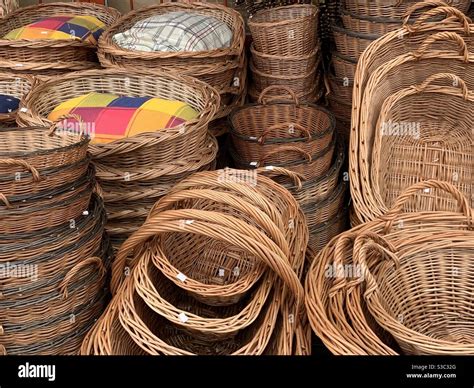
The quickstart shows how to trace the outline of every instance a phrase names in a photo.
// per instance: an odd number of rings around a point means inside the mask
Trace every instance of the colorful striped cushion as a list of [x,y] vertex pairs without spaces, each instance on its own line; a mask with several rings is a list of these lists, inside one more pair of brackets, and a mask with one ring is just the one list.
[[[105,143],[146,132],[151,132],[167,128],[175,127],[197,117],[199,113],[186,103],[178,101],[147,97],[125,97],[112,94],[91,93],[68,100],[58,106],[49,114],[48,119],[55,122],[63,116],[73,114],[80,117],[82,121],[82,129],[91,134],[91,143]],[[79,128],[80,126],[74,118],[67,118],[63,124],[68,129]]]
[[105,24],[94,16],[66,16],[54,16],[41,19],[35,22],[11,31],[2,38],[9,40],[32,39],[46,39],[61,40],[72,39],[81,40],[96,45],[99,38],[105,28]]

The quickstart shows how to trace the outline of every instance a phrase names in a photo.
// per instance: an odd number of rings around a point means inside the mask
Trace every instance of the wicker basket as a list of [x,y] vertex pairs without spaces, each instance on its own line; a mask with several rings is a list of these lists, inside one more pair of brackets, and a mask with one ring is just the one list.
[[306,74],[311,72],[320,60],[320,47],[316,46],[312,52],[306,55],[292,56],[272,55],[263,53],[256,51],[253,45],[251,45],[252,63],[257,70],[263,73],[274,75],[285,76],[297,74]]
[[366,17],[359,15],[352,14],[343,8],[341,18],[345,29],[362,34],[373,35],[379,37],[389,32],[394,31],[401,28],[402,24],[400,20],[390,19],[386,18]]
[[344,56],[353,60],[357,61],[360,56],[363,52],[372,42],[379,37],[375,35],[368,35],[355,32],[337,26],[333,26],[333,34],[337,52]]
[[349,80],[347,81],[353,84],[356,70],[357,62],[350,58],[344,56],[339,53],[333,52],[332,55],[331,63],[334,70],[335,75],[339,78],[345,80]]
[[318,11],[315,5],[289,5],[291,6],[279,7],[260,11],[250,17],[248,22],[248,26],[251,32],[255,49],[264,54],[283,56],[289,56],[306,55],[312,52],[317,45],[317,31]]
[[252,78],[255,88],[262,91],[268,87],[271,86],[279,85],[288,87],[298,94],[305,93],[311,85],[318,85],[321,80],[321,75],[318,62],[309,72],[296,75],[279,75],[264,73],[256,69],[252,61],[250,61],[250,66],[249,66],[252,76]]
[[[284,146],[276,148],[261,156],[260,159],[249,163],[246,163],[240,159],[238,154],[232,149],[230,149],[230,154],[237,168],[246,170],[249,169],[265,167],[268,169],[275,167],[284,168],[298,174],[306,180],[311,180],[319,178],[325,175],[331,166],[334,153],[335,145],[333,141],[325,148],[313,155],[306,152],[299,147],[291,146]],[[286,159],[292,158],[292,162],[281,162],[281,157],[286,154],[294,156],[285,156]]]
[[135,73],[131,71],[114,69],[106,69],[75,73],[59,78],[53,79],[32,90],[24,104],[25,110],[19,113],[18,120],[21,125],[35,124],[48,126],[52,124],[46,117],[58,104],[72,98],[91,92],[113,93],[135,97],[147,95],[153,97],[158,97],[183,101],[187,103],[200,113],[199,117],[176,127],[158,131],[145,133],[135,136],[114,141],[110,143],[90,145],[89,149],[94,159],[113,167],[125,170],[131,166],[147,164],[151,165],[170,162],[168,161],[184,158],[200,149],[206,140],[208,124],[215,114],[219,106],[219,96],[217,92],[206,84],[190,77],[173,75],[168,72],[143,73]]
[[16,196],[1,196],[2,206],[1,212],[3,221],[0,227],[0,232],[8,234],[11,233],[34,232],[42,229],[68,223],[81,215],[88,207],[93,189],[95,184],[94,177],[94,170],[91,168],[88,173],[80,178],[72,184],[67,184],[53,190],[44,191],[33,195],[29,194]]
[[[308,248],[312,250],[315,254],[319,254],[319,253],[332,239],[348,229],[348,211],[346,207],[336,215],[326,222],[314,226],[308,231],[310,232],[308,244]],[[306,262],[312,263],[313,257]]]
[[14,11],[19,8],[18,0],[2,0],[0,3],[0,17],[6,17],[6,16]]
[[[449,182],[455,186],[468,198],[470,205],[474,207],[474,189],[473,185],[474,163],[474,140],[472,115],[462,116],[474,107],[474,95],[460,78],[448,73],[440,73],[427,78],[423,84],[401,90],[386,99],[381,109],[374,141],[372,170],[372,191],[374,197],[380,205],[379,209],[381,213],[392,206],[393,202],[408,186],[421,180],[436,179]],[[440,196],[435,192],[427,192],[414,197],[407,205],[408,209],[417,208],[427,210],[434,208],[438,210],[455,210],[458,204],[449,196]],[[409,126],[390,132],[387,124],[393,123],[417,123],[417,126]],[[434,85],[439,80],[444,80],[448,86]],[[439,115],[440,107],[443,107],[443,113]]]
[[349,101],[336,98],[335,96],[330,95],[328,96],[329,108],[332,113],[333,113],[335,117],[342,119],[347,122],[350,122],[352,113],[352,106],[350,100]]
[[[389,248],[398,241],[404,244],[417,240],[417,234],[426,239],[447,231],[455,234],[468,229],[472,222],[473,211],[462,194],[449,184],[435,181],[427,181],[409,188],[399,199],[390,212],[381,219],[359,226],[335,239],[319,253],[313,262],[306,279],[307,305],[309,319],[313,329],[329,349],[335,354],[385,355],[400,353],[399,349],[391,336],[380,327],[370,314],[364,302],[365,287],[361,287],[363,279],[358,272],[345,272],[358,270],[352,259],[353,254],[368,237],[377,243],[382,241],[375,233],[382,234],[389,243],[384,250]],[[402,213],[404,204],[413,195],[426,188],[448,190],[459,201],[460,213],[442,212],[422,212]],[[427,270],[431,267],[423,267]]]
[[[0,39],[0,68],[26,72],[41,71],[48,69],[76,71],[97,67],[96,47],[92,44],[75,39],[65,40],[54,40],[50,39],[34,40],[23,39],[14,41],[10,40]],[[5,36],[8,32],[45,17],[60,15],[85,15],[94,16],[109,26],[119,18],[119,12],[114,9],[93,4],[77,3],[52,3],[35,5],[18,9],[5,18],[0,20],[0,37]]]
[[[295,92],[296,96],[301,103],[305,103],[316,104],[322,97],[324,93],[324,87],[320,84],[318,78],[318,83],[314,83],[312,87],[301,92]],[[258,102],[260,94],[264,90],[257,90],[254,85],[251,84],[248,91],[249,100],[254,103]],[[274,92],[267,93],[276,100],[285,100],[288,98],[287,93],[281,94],[275,90]]]
[[[12,96],[20,100],[22,98],[28,94],[31,89],[35,84],[37,80],[30,76],[18,74],[6,73],[0,73],[0,94]],[[9,113],[0,113],[0,123],[3,125],[9,125],[14,123],[16,119],[17,112],[16,111]]]
[[[344,7],[350,12],[354,14],[365,16],[379,17],[395,19],[402,19],[408,8],[416,2],[415,0],[404,1],[402,0],[394,0],[390,1],[382,0],[344,0]],[[465,13],[468,11],[470,4],[470,0],[443,0],[444,3],[458,8]]]
[[[244,163],[249,163],[257,161],[263,156],[286,145],[297,147],[306,153],[312,155],[324,149],[332,142],[335,122],[332,116],[323,108],[309,104],[300,104],[293,91],[285,87],[281,88],[276,86],[267,88],[261,93],[258,104],[248,105],[234,110],[229,117],[232,139],[235,150]],[[275,101],[268,93],[275,90],[281,90],[288,93],[292,101],[287,103]],[[295,160],[294,155],[278,155],[278,161],[283,163]]]
[[[437,7],[423,14],[411,25],[405,25],[401,30],[392,32],[384,36],[366,50],[359,60],[354,92],[351,138],[350,161],[350,174],[351,190],[358,219],[365,221],[364,213],[371,214],[371,209],[365,204],[362,186],[363,177],[360,177],[359,173],[368,174],[368,156],[372,154],[367,151],[367,147],[372,147],[372,140],[365,139],[363,145],[360,137],[362,132],[360,127],[362,110],[368,107],[362,102],[369,77],[381,66],[391,61],[394,66],[396,58],[411,52],[419,53],[411,58],[417,61],[415,71],[413,62],[405,65],[409,73],[404,73],[401,66],[397,71],[396,84],[400,84],[401,88],[422,82],[429,74],[446,71],[446,67],[437,70],[438,57],[446,57],[445,62],[450,70],[452,66],[459,62],[455,60],[448,63],[448,55],[454,56],[454,52],[448,53],[447,48],[454,47],[446,33],[456,33],[461,35],[468,47],[473,47],[474,42],[472,36],[474,29],[470,26],[469,21],[459,10],[451,7]],[[377,104],[381,104],[386,97],[380,99],[372,99],[373,104],[366,115],[376,112],[374,127],[378,116]],[[430,22],[428,21],[440,16],[445,16],[445,20]],[[425,42],[425,49],[431,47],[429,51],[424,53],[420,51],[420,47]],[[383,87],[378,86],[376,90],[377,94],[383,93]],[[432,36],[440,31],[444,34],[436,38]],[[410,12],[420,8],[423,3],[412,8]],[[428,39],[436,39],[431,44],[424,41]],[[423,58],[428,59],[429,52],[431,52],[431,59],[426,62]],[[402,33],[405,39],[399,39]],[[464,52],[459,58],[465,58]],[[403,84],[407,79],[410,84]],[[452,70],[453,74],[457,74],[456,70]],[[399,77],[403,72],[404,78]],[[428,66],[422,65],[429,62]],[[373,80],[379,79],[374,76]]]
[[[14,128],[0,129],[0,159],[19,159],[40,171],[49,169],[53,166],[59,168],[69,165],[75,164],[87,159],[87,151],[89,141],[86,136],[65,132],[60,132],[53,129],[31,127],[18,129]],[[0,174],[11,174],[12,170],[11,165],[0,165]]]
[[[221,66],[236,61],[240,63],[244,48],[245,35],[243,19],[239,13],[231,8],[216,4],[204,3],[174,3],[170,2],[151,6],[130,12],[119,20],[101,36],[99,43],[100,50],[99,55],[101,62],[104,66],[118,66],[141,70],[155,70],[157,66],[162,67],[167,67],[175,72],[177,69],[187,71],[189,75],[193,75],[194,67],[206,66],[210,69],[209,76],[213,70],[212,66],[217,64]],[[113,42],[113,36],[129,29],[139,21],[155,15],[160,15],[177,11],[182,11],[214,17],[227,24],[232,31],[233,37],[230,47],[208,51],[190,52],[143,52],[124,49]]]
[[[465,79],[469,88],[474,88],[474,78],[470,70],[473,59],[468,53],[468,47],[474,47],[474,41],[468,44],[457,34],[453,32],[439,32],[431,35],[422,42],[418,51],[400,56],[386,63],[375,71],[371,80],[366,86],[361,108],[355,103],[357,110],[355,114],[364,125],[356,127],[357,131],[352,133],[355,141],[351,144],[351,148],[357,147],[359,154],[359,160],[355,161],[351,152],[351,162],[353,167],[357,165],[358,174],[354,174],[351,169],[351,185],[358,218],[364,220],[371,219],[376,215],[380,215],[378,202],[372,194],[372,185],[370,181],[373,147],[375,136],[378,130],[377,123],[383,101],[392,94],[401,90],[423,82],[427,76],[448,70]],[[432,46],[443,44],[450,44],[457,43],[458,47],[454,53],[447,50],[439,51]],[[409,119],[408,124],[414,121]],[[399,75],[403,73],[403,79]]]

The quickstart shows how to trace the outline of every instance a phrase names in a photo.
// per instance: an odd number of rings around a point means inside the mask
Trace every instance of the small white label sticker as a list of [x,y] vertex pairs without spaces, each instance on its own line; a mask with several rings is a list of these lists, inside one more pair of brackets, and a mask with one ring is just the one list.
[[273,171],[274,170],[274,166],[267,166],[266,165],[265,170],[269,171]]
[[180,281],[185,282],[187,278],[187,276],[182,273],[179,273],[177,276],[177,277]]
[[179,316],[180,321],[184,323],[186,323],[189,319],[185,313],[180,313]]

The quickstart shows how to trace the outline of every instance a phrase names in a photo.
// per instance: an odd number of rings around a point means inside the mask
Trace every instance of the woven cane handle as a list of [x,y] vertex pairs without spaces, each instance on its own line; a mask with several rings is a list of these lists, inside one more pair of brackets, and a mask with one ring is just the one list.
[[296,152],[304,156],[306,160],[310,163],[312,162],[312,157],[309,153],[298,147],[294,146],[283,146],[270,151],[263,155],[262,156],[259,161],[258,165],[261,166],[265,163],[268,158],[269,157],[275,154],[276,154],[284,152]]
[[73,119],[77,121],[79,124],[79,131],[76,133],[82,136],[88,136],[88,135],[85,129],[85,124],[81,116],[80,116],[76,114],[68,114],[60,117],[55,121],[53,123],[50,129],[49,135],[51,136],[57,134],[56,131],[59,129],[65,130],[64,129],[61,125],[63,124],[65,120],[69,119]]
[[440,41],[452,41],[458,44],[460,50],[459,52],[461,56],[463,56],[465,62],[468,62],[470,57],[470,53],[465,41],[458,33],[445,31],[444,32],[440,32],[433,35],[424,40],[420,47],[413,55],[418,58],[418,59],[424,55],[429,47],[434,43]]
[[81,269],[90,265],[94,265],[97,266],[101,278],[105,276],[106,270],[103,263],[102,259],[99,257],[91,257],[78,263],[70,269],[62,281],[59,286],[59,290],[64,299],[68,297],[68,293],[67,288],[71,280],[78,274]]
[[416,88],[419,93],[423,93],[432,83],[438,80],[446,80],[450,82],[450,86],[457,87],[462,91],[463,97],[467,100],[469,96],[469,90],[465,82],[461,78],[454,74],[448,73],[439,73],[433,75],[429,77],[421,84],[416,87]]
[[37,182],[41,180],[41,178],[40,174],[36,168],[31,165],[31,164],[24,160],[16,159],[0,159],[0,165],[13,166],[18,166],[22,167],[31,172],[34,181]]
[[268,93],[268,92],[276,90],[282,90],[287,92],[296,106],[299,106],[299,102],[298,98],[295,93],[291,88],[285,86],[275,85],[271,85],[264,89],[261,93],[258,99],[258,103],[261,104],[266,105],[269,101],[274,100],[278,100],[278,98],[276,97],[268,97],[268,99],[265,98]]
[[260,174],[279,175],[286,176],[293,180],[294,184],[297,186],[298,190],[301,190],[302,186],[302,181],[306,179],[305,178],[304,176],[300,174],[281,167],[268,166],[266,167],[258,168],[256,172]]
[[384,232],[388,234],[395,220],[402,212],[405,205],[409,199],[422,190],[439,189],[451,194],[458,203],[460,212],[468,218],[468,224],[472,225],[473,214],[474,212],[472,208],[471,208],[467,199],[455,186],[447,182],[432,179],[417,183],[406,189],[397,199],[395,203],[389,211],[385,215],[383,219],[387,221]]
[[406,25],[413,14],[414,13],[419,10],[429,7],[434,7],[432,8],[441,7],[449,7],[449,4],[442,0],[427,0],[429,1],[424,1],[418,2],[413,5],[409,7],[403,16],[403,24]]
[[7,198],[4,194],[0,193],[0,201],[2,201],[5,205],[7,209],[12,208],[12,206],[8,199]]
[[[408,25],[408,21],[412,14],[417,9],[416,5],[407,11],[404,23],[404,27],[410,32],[414,32],[422,27],[423,24],[428,20],[440,15],[444,15],[447,17],[442,21],[436,21],[436,23],[443,23],[450,17],[456,18],[463,27],[467,36],[470,32],[470,24],[471,20],[462,13],[461,11],[456,8],[448,6],[441,6],[430,10],[424,13],[419,17],[416,20],[412,25]],[[417,4],[419,9],[421,5],[426,4],[422,2]]]
[[291,133],[295,130],[298,130],[306,136],[308,142],[311,138],[311,134],[309,130],[301,125],[296,123],[288,122],[283,122],[285,123],[281,123],[275,124],[267,128],[262,134],[258,140],[258,141],[261,145],[265,144],[266,137],[275,130],[280,129],[288,129],[288,132]]

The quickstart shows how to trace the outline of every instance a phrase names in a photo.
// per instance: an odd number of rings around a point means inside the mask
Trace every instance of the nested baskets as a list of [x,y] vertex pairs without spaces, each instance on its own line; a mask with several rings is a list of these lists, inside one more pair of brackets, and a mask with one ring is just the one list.
[[345,29],[363,34],[371,35],[380,36],[392,31],[399,29],[402,25],[401,21],[399,20],[384,18],[371,17],[353,14],[342,8],[341,16],[342,22]]
[[255,49],[262,53],[273,55],[291,56],[308,54],[312,52],[317,43],[317,35],[316,37],[318,11],[315,5],[292,5],[288,6],[280,7],[260,11],[250,17],[248,23],[249,28],[251,32]]
[[[408,8],[417,1],[412,0],[408,1],[400,0],[394,0],[390,1],[382,0],[378,0],[374,1],[370,0],[345,0],[343,3],[344,7],[350,12],[358,15],[398,19],[402,19]],[[463,12],[467,12],[470,5],[470,0],[448,0],[444,2],[451,6],[458,8]]]
[[[268,157],[269,152],[276,151],[282,147],[287,146],[297,147],[307,154],[313,155],[327,148],[332,141],[335,122],[331,114],[323,108],[309,104],[300,104],[297,98],[291,90],[287,91],[287,88],[281,88],[282,92],[289,92],[293,102],[279,102],[270,97],[266,97],[271,90],[280,89],[272,86],[261,93],[258,104],[244,106],[233,111],[229,118],[232,139],[235,150],[244,163],[258,162],[262,157]],[[295,160],[294,154],[280,154],[277,161],[281,163]]]
[[[65,40],[41,39],[35,40],[21,39],[16,41],[0,39],[0,68],[24,72],[35,72],[40,73],[44,70],[75,71],[98,67],[95,45],[75,39]],[[4,36],[10,31],[46,17],[62,15],[81,15],[94,16],[109,26],[119,18],[119,12],[114,9],[94,4],[76,3],[53,3],[35,5],[21,8],[13,12],[6,17],[0,20],[0,37]]]
[[353,59],[349,58],[338,53],[332,53],[331,63],[334,70],[334,74],[341,79],[348,79],[352,83],[353,83],[356,71],[357,61]]
[[[308,354],[307,327],[299,306],[302,293],[299,282],[303,267],[307,232],[303,215],[289,193],[268,178],[242,170],[225,169],[214,172],[199,173],[182,181],[150,211],[146,223],[121,247],[114,265],[112,284],[116,294],[107,311],[84,340],[82,354],[160,354],[179,355],[204,354],[292,354],[297,347],[298,354]],[[131,266],[131,276],[123,277],[125,266]],[[201,260],[193,260],[194,251],[198,254]]]
[[372,42],[378,38],[378,36],[372,34],[370,35],[352,31],[338,26],[333,26],[333,34],[336,47],[338,52],[345,57],[349,58],[353,60],[357,60],[363,52]]
[[[311,324],[316,333],[334,354],[349,354],[374,355],[406,353],[455,354],[446,340],[460,343],[459,349],[465,349],[467,330],[471,325],[464,320],[459,320],[450,314],[438,314],[430,308],[443,309],[432,298],[433,292],[440,293],[436,300],[442,300],[444,292],[449,289],[454,299],[463,286],[450,286],[456,282],[469,278],[458,272],[467,267],[460,264],[458,247],[467,246],[463,241],[472,240],[472,224],[473,210],[460,192],[450,184],[432,180],[419,183],[406,190],[399,198],[392,209],[381,218],[357,227],[335,239],[318,254],[309,271],[306,281],[306,303]],[[460,212],[438,211],[417,211],[404,214],[403,209],[412,196],[427,189],[448,191],[458,202]],[[383,303],[384,316],[380,310],[367,305],[381,286],[389,303]],[[400,270],[416,283],[404,289],[408,283],[399,278],[389,285],[386,277],[379,275]],[[404,332],[412,347],[406,345],[400,339],[401,331],[393,331],[391,321],[397,320]],[[391,257],[395,258],[392,252],[411,259],[404,264],[394,265]],[[411,295],[416,299],[416,311],[404,298]],[[449,235],[450,243],[433,241],[438,236]],[[426,343],[421,342],[417,330],[430,337]],[[373,283],[369,270],[378,267],[372,274],[377,280],[377,284]],[[365,265],[357,258],[367,257]],[[398,337],[402,350],[393,340]],[[445,255],[440,251],[444,248],[450,251]],[[432,279],[437,283],[435,288],[428,279]],[[456,306],[464,306],[460,301]],[[471,237],[462,241],[466,235]]]
[[275,75],[286,76],[293,74],[299,75],[308,73],[312,71],[319,61],[320,53],[320,47],[316,46],[309,54],[299,55],[272,55],[256,51],[252,44],[250,49],[252,56],[252,60],[254,67],[263,73]]
[[22,125],[32,124],[50,126],[51,122],[47,118],[48,114],[58,105],[68,99],[80,96],[92,92],[109,93],[134,97],[141,97],[145,96],[179,100],[185,102],[201,114],[195,119],[190,120],[176,127],[142,134],[104,144],[91,145],[89,149],[94,159],[114,167],[126,169],[138,163],[152,165],[182,158],[200,148],[206,140],[208,124],[218,109],[219,103],[219,95],[214,89],[202,82],[186,76],[173,75],[167,72],[163,72],[151,74],[139,73],[122,69],[105,69],[71,74],[45,82],[40,86],[33,89],[24,104],[22,111],[19,115],[18,120]]
[[[474,94],[467,87],[463,80],[449,73],[440,73],[427,78],[423,84],[401,90],[387,98],[382,106],[378,121],[373,150],[372,181],[373,194],[380,205],[381,212],[390,207],[394,201],[406,187],[420,180],[435,178],[452,183],[469,199],[470,205],[474,206],[473,178],[474,168],[474,140],[472,115],[464,113],[474,111]],[[449,196],[441,197],[429,191],[413,198],[408,205],[409,210],[415,206],[427,210],[433,207],[440,210],[454,210],[457,205]],[[441,80],[449,86],[436,85]],[[442,106],[444,112],[441,116],[437,114]]]

